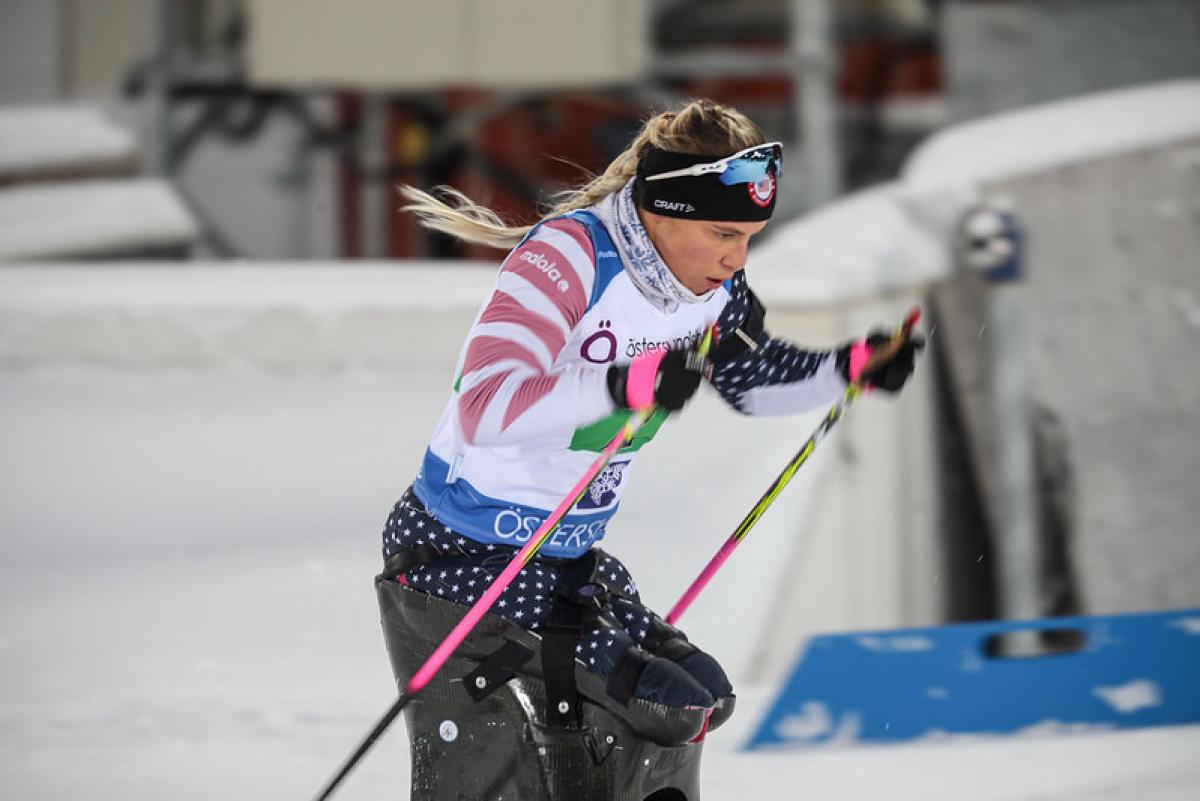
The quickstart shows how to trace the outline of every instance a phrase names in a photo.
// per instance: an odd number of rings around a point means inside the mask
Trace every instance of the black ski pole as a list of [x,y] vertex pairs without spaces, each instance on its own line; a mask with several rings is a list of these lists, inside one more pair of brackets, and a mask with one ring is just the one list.
[[380,719],[342,766],[338,773],[328,782],[317,797],[317,801],[327,801],[332,795],[336,789],[378,739],[390,726],[394,720],[414,696],[403,691],[397,699]]

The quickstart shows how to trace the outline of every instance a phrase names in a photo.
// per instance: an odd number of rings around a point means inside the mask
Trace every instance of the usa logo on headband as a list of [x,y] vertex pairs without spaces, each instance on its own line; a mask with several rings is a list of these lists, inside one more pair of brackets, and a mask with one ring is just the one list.
[[769,205],[774,197],[776,189],[776,184],[774,176],[769,171],[761,181],[748,183],[747,185],[750,198],[757,206],[766,208]]

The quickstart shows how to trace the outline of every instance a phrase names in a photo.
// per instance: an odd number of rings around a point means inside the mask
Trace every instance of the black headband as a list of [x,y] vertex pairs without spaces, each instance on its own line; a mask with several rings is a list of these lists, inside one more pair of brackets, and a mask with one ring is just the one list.
[[683,219],[738,222],[756,222],[769,220],[775,207],[777,184],[773,173],[760,183],[724,185],[716,175],[682,176],[647,182],[646,177],[722,159],[721,155],[708,156],[665,151],[649,145],[640,155],[634,186],[634,199],[641,209],[658,215]]

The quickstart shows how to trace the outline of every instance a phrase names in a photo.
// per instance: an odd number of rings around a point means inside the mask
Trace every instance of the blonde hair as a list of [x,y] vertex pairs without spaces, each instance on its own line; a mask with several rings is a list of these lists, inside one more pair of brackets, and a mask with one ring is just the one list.
[[[764,142],[765,138],[758,126],[738,111],[707,100],[694,100],[677,111],[662,112],[648,119],[628,147],[611,162],[603,173],[577,188],[556,193],[558,201],[541,219],[550,218],[593,205],[608,195],[621,189],[636,173],[641,154],[650,146],[669,151],[700,155],[727,155]],[[407,202],[401,209],[415,214],[423,226],[449,235],[463,241],[503,249],[514,248],[534,226],[510,226],[490,209],[474,202],[458,190],[443,186],[435,189],[445,200],[409,185],[400,185],[400,193]]]

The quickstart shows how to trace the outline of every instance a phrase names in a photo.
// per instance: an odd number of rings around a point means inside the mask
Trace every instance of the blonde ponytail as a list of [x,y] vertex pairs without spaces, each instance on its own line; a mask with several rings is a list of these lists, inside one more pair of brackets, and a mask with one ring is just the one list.
[[[663,112],[648,119],[630,145],[610,163],[604,172],[580,187],[557,193],[555,197],[558,201],[541,219],[559,216],[571,211],[591,206],[624,187],[636,174],[640,156],[651,145],[663,150],[691,154],[728,155],[765,141],[762,131],[741,113],[706,100],[694,100],[675,112]],[[423,226],[447,234],[463,241],[503,249],[512,249],[534,226],[509,226],[493,211],[472,201],[458,190],[443,186],[434,190],[448,198],[450,202],[408,185],[401,185],[400,193],[408,203],[400,210],[414,212]]]
[[447,202],[427,192],[408,185],[400,185],[401,196],[408,202],[400,210],[412,212],[424,227],[444,233],[463,241],[501,249],[512,249],[533,226],[516,227],[507,225],[494,211],[475,203],[459,191],[447,186],[436,187],[438,193],[448,197],[451,202]]

